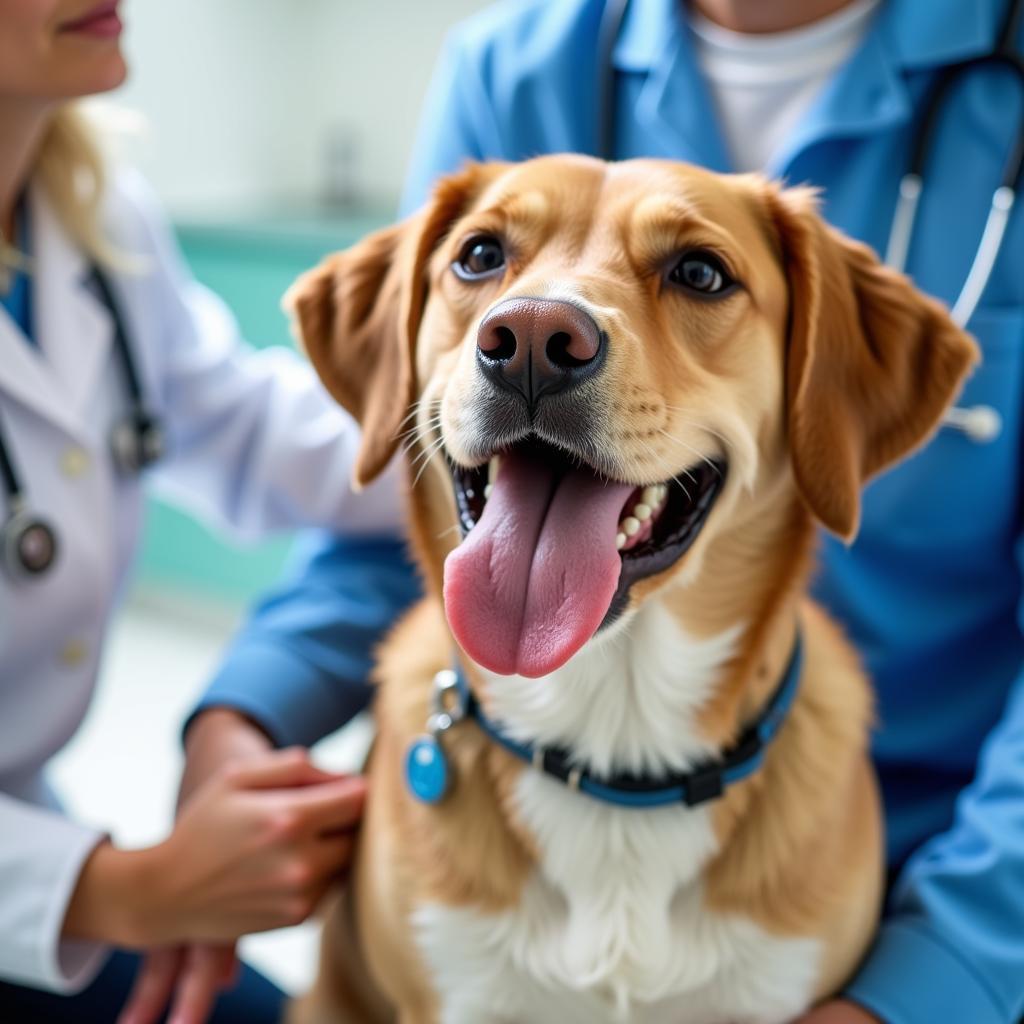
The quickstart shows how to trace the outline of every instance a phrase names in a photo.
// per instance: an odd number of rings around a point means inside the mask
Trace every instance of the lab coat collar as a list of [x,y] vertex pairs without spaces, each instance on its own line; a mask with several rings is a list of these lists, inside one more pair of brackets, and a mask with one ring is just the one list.
[[39,350],[27,343],[10,319],[0,316],[0,388],[72,434],[79,434],[84,426],[83,418],[88,410],[88,401],[109,360],[112,341],[112,324],[109,314],[90,288],[91,264],[77,245],[69,238],[41,187],[35,184],[29,188],[33,301],[34,337]]

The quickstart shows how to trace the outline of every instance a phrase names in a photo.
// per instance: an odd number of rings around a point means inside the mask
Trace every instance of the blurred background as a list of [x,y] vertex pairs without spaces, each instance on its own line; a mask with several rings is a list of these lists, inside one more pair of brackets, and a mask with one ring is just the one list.
[[[119,141],[119,155],[140,167],[165,203],[194,274],[228,301],[249,341],[256,346],[291,343],[279,299],[294,278],[326,254],[393,220],[423,96],[446,30],[485,4],[479,0],[282,0],[128,0],[124,12],[131,79],[111,100],[130,128]],[[55,780],[74,815],[108,829],[120,843],[137,846],[161,840],[171,819],[180,764],[179,729],[191,704],[210,676],[248,602],[275,580],[289,546],[288,536],[244,549],[152,499],[136,584],[107,644],[100,687],[85,727],[56,763]],[[312,978],[316,956],[316,928],[308,926],[244,940],[243,954],[287,988],[302,987]],[[317,757],[328,767],[354,768],[365,750],[369,727],[363,721],[321,745]]]

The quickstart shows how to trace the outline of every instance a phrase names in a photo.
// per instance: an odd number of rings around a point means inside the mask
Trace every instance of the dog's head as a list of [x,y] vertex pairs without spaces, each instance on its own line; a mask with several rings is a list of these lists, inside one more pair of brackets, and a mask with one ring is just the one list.
[[702,554],[721,535],[741,529],[778,502],[800,500],[826,528],[848,540],[856,534],[863,481],[926,439],[977,353],[941,307],[821,221],[809,190],[783,191],[755,176],[721,176],[678,163],[636,161],[614,165],[561,155],[514,165],[477,165],[442,181],[423,211],[330,259],[300,279],[290,295],[302,339],[327,388],[363,425],[363,442],[355,472],[359,485],[375,477],[408,438],[423,552],[436,571],[445,555],[444,593],[450,625],[464,650],[480,664],[502,674],[544,675],[566,661],[603,626],[668,581],[697,586]]

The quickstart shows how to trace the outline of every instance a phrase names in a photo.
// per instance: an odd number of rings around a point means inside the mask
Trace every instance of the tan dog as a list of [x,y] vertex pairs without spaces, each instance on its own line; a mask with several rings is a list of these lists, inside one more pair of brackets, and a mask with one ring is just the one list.
[[[327,923],[321,979],[294,1017],[303,1022],[754,1024],[788,1021],[851,975],[876,925],[883,869],[879,806],[865,751],[871,707],[867,682],[838,629],[805,596],[816,520],[846,540],[856,535],[861,484],[926,439],[977,353],[942,308],[822,222],[808,190],[783,191],[755,176],[722,177],[684,165],[643,160],[611,166],[583,157],[549,157],[518,165],[477,165],[442,182],[425,210],[307,273],[292,293],[301,336],[327,387],[364,425],[357,481],[370,481],[410,437],[412,531],[428,594],[390,638],[381,657],[369,804],[352,885]],[[435,675],[459,663],[483,717],[454,723],[425,747],[453,776],[447,796],[428,804],[410,792],[408,750],[428,728]],[[744,730],[772,719],[762,760],[746,758]],[[635,806],[633,792],[665,794],[671,781],[687,796],[659,806]],[[722,781],[714,766],[723,760],[746,770]],[[447,688],[436,699],[458,716]]]

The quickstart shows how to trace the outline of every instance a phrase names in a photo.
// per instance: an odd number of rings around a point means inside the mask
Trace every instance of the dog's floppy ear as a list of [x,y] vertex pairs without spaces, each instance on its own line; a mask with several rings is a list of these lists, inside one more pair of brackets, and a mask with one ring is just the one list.
[[830,531],[851,542],[859,527],[861,487],[868,478],[915,448],[929,436],[979,353],[973,340],[953,323],[943,305],[917,291],[905,276],[883,266],[869,248],[846,238],[823,222],[812,190],[799,188],[769,193],[768,200],[781,248],[790,291],[789,333],[786,372],[787,424],[790,450],[797,483],[810,509]]
[[405,221],[374,233],[346,251],[327,257],[320,265],[300,277],[285,296],[284,307],[294,315],[299,340],[329,392],[362,426],[362,441],[352,476],[357,489],[372,481],[388,463],[398,447],[400,426],[415,396],[414,347],[427,294],[426,264],[436,244],[486,180],[494,173],[494,166],[472,165],[439,182],[428,204]]

